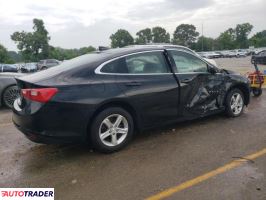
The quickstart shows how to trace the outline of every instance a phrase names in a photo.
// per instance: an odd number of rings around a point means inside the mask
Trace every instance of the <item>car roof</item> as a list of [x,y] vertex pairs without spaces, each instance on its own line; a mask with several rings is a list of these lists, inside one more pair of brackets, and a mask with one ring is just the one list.
[[97,51],[96,53],[103,54],[104,56],[109,58],[116,57],[124,55],[138,52],[145,51],[163,50],[168,49],[174,49],[186,51],[191,53],[196,54],[194,51],[186,47],[177,45],[165,44],[149,44],[147,45],[133,45],[120,48],[117,48],[109,49],[101,51]]

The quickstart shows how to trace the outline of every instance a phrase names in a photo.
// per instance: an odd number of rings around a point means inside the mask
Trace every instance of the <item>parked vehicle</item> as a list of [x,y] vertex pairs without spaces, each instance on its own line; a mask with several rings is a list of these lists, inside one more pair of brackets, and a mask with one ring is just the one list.
[[40,60],[37,64],[38,71],[39,70],[44,70],[49,68],[52,67],[59,65],[61,62],[55,59],[48,59],[46,60]]
[[5,106],[9,108],[12,108],[15,100],[18,96],[18,89],[16,85],[17,83],[15,79],[15,77],[19,77],[23,75],[22,74],[16,73],[0,73],[0,106]]
[[0,64],[0,72],[18,72],[17,66],[16,65],[8,64]]
[[43,143],[82,142],[87,141],[97,150],[103,152],[111,152],[119,150],[127,145],[136,130],[140,131],[154,127],[185,120],[189,120],[225,111],[229,117],[239,117],[243,111],[244,106],[249,104],[250,97],[249,82],[247,78],[230,71],[217,68],[190,50],[174,47],[161,46],[155,47],[145,46],[147,47],[131,47],[107,50],[84,55],[63,63],[57,67],[26,76],[17,78],[18,87],[21,91],[21,96],[14,102],[13,121],[16,127],[24,133],[26,137],[33,141]]
[[19,72],[24,73],[32,73],[37,71],[37,63],[26,63],[22,65],[21,66],[19,70]]
[[257,64],[266,64],[266,50],[264,50],[262,51],[257,54],[256,54],[251,57],[251,62],[253,65],[256,61]]
[[237,58],[242,57],[246,57],[247,56],[247,52],[243,50],[238,50],[234,51],[236,52],[236,57],[239,57]]

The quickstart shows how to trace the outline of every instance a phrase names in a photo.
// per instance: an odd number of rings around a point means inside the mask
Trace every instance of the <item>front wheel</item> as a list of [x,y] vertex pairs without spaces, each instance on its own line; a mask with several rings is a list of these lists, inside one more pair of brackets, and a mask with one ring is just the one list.
[[244,109],[244,101],[243,94],[238,88],[230,90],[228,94],[227,95],[225,104],[226,108],[226,114],[230,117],[237,117],[241,115]]
[[133,120],[130,114],[125,110],[121,108],[117,107],[112,107],[104,110],[97,115],[92,124],[90,131],[90,141],[95,149],[101,152],[106,153],[111,153],[119,150],[126,146],[133,136],[134,126]]

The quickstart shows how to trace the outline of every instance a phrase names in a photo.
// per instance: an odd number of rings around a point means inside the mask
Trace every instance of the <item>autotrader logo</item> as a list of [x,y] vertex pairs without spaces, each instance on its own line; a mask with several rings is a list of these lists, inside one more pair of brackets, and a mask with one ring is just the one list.
[[37,200],[35,199],[42,200],[54,200],[54,188],[0,188],[0,200]]

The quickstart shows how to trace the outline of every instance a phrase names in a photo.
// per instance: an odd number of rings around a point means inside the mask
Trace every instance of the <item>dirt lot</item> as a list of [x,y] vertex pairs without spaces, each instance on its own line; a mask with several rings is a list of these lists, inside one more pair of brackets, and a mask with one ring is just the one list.
[[[251,58],[249,55],[248,57],[242,58],[223,58],[215,59],[216,62],[220,68],[223,68],[235,71],[237,71],[242,74],[244,75],[248,72],[254,71],[254,66],[250,63]],[[259,64],[259,70],[260,68],[261,72],[265,72],[263,71],[266,70],[266,65],[263,65]]]
[[[74,145],[43,145],[30,142],[11,124],[11,111],[4,109],[0,109],[0,187],[54,187],[56,199],[70,200],[77,199],[95,199],[99,200],[112,199],[131,200],[150,198],[157,199],[163,195],[169,199],[191,199],[204,200],[208,199],[265,200],[266,196],[266,125],[265,121],[266,105],[266,89],[260,98],[252,98],[251,103],[240,118],[226,118],[223,114],[179,124],[159,130],[150,131],[137,135],[134,141],[125,149],[114,154],[107,155],[96,153],[84,146]],[[238,60],[231,63],[241,62],[246,63],[242,60]]]

